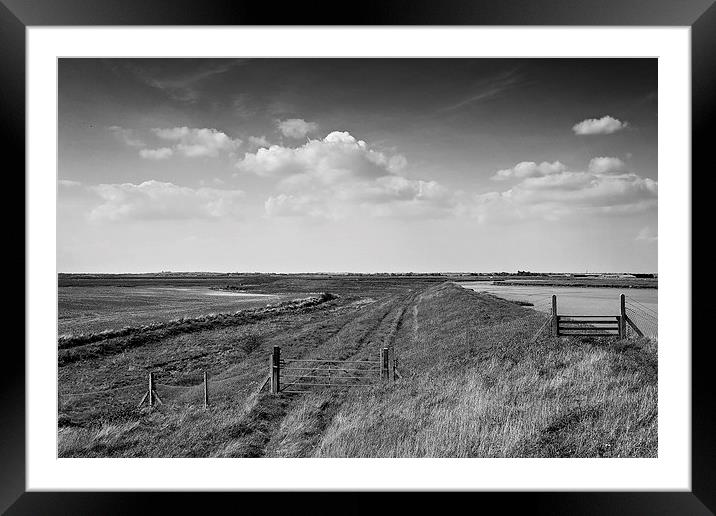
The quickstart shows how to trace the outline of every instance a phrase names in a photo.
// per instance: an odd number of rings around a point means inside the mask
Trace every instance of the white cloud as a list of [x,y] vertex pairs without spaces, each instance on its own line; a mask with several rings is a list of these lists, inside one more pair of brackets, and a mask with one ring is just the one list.
[[512,178],[518,178],[537,177],[560,173],[568,169],[567,167],[559,161],[552,162],[554,163],[544,162],[538,164],[535,162],[520,162],[512,168],[500,170],[490,179],[497,180],[506,180]]
[[152,180],[137,184],[101,184],[90,188],[103,201],[90,212],[90,219],[94,221],[151,220],[162,220],[204,218],[208,219],[237,216],[241,209],[241,201],[245,195],[239,190],[224,190],[204,187],[196,189],[180,186],[170,183]]
[[145,143],[134,135],[133,130],[114,125],[107,128],[114,136],[116,138],[121,141],[126,145],[132,147],[144,147]]
[[[521,167],[523,173],[522,180],[508,190],[477,195],[459,209],[464,212],[483,220],[521,219],[538,217],[552,220],[576,213],[631,213],[656,207],[658,191],[658,182],[632,173],[622,172],[623,163],[615,158],[598,158],[596,162],[592,160],[588,171],[571,171],[562,167],[545,167],[541,171],[533,165]],[[509,177],[518,177],[514,167]]]
[[151,130],[162,140],[178,142],[174,145],[174,150],[186,157],[196,158],[197,157],[216,157],[221,152],[233,153],[242,143],[240,139],[233,139],[224,133],[212,128],[198,128],[177,127],[173,128],[155,128]]
[[65,188],[77,188],[83,185],[82,184],[82,183],[78,181],[61,179],[58,182],[59,186]]
[[259,149],[254,153],[246,153],[243,159],[236,164],[239,170],[265,177],[289,178],[289,182],[297,183],[308,177],[325,184],[337,182],[347,177],[376,178],[397,171],[405,166],[406,162],[405,158],[399,155],[388,157],[383,153],[369,149],[364,140],[357,140],[347,132],[332,132],[321,140],[311,140],[299,147],[294,148],[277,145]]
[[312,122],[308,122],[302,119],[295,119],[277,120],[277,126],[279,130],[284,136],[292,138],[299,139],[306,137],[309,134],[318,130],[318,124]]
[[275,145],[246,154],[237,165],[240,171],[276,179],[279,192],[268,199],[265,206],[268,215],[300,215],[329,218],[342,218],[359,213],[375,216],[443,216],[453,208],[453,194],[436,182],[411,179],[398,174],[407,166],[407,160],[400,154],[390,156],[369,148],[365,141],[358,140],[347,132],[332,132],[321,140],[311,140],[299,147],[292,148]]
[[316,218],[331,218],[332,214],[324,206],[321,199],[310,195],[291,195],[282,193],[268,198],[265,202],[265,210],[268,215],[273,217],[290,216],[297,216],[301,217],[306,216]]
[[269,147],[270,143],[265,136],[255,137],[257,136],[250,136],[248,140],[251,145],[255,147]]
[[654,243],[658,242],[658,235],[652,228],[647,226],[641,229],[637,235],[635,240],[648,243]]
[[587,119],[575,124],[572,128],[576,135],[581,135],[611,134],[628,126],[628,122],[623,122],[608,115],[598,119]]
[[588,165],[588,170],[595,174],[606,174],[622,172],[625,168],[625,164],[621,159],[614,157],[596,157],[591,159]]
[[172,156],[173,152],[172,148],[165,147],[154,149],[143,149],[138,152],[140,156],[145,159],[157,160],[161,160],[166,159]]

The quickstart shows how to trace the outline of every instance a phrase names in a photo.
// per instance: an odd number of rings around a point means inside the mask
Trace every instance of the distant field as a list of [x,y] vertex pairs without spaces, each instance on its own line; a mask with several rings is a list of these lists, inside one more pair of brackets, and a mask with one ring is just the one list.
[[219,312],[233,312],[240,309],[255,308],[287,299],[298,294],[287,295],[275,294],[267,295],[233,296],[211,295],[215,293],[203,287],[103,286],[59,287],[58,298],[58,331],[59,335],[94,332],[162,321],[183,317],[190,317]]
[[560,278],[556,277],[542,278],[528,278],[511,277],[498,281],[514,285],[541,286],[559,286],[582,287],[634,288],[658,288],[658,278],[574,278],[570,277]]
[[[380,295],[395,289],[402,289],[410,282],[420,284],[445,280],[440,277],[367,277],[357,281],[338,275],[163,275],[75,275],[61,274],[58,283],[58,335],[95,332],[164,321],[182,317],[194,317],[210,313],[228,312],[259,307],[326,291],[347,295],[376,293]],[[238,291],[253,295],[235,296]],[[233,289],[222,293],[221,287]]]
[[[339,297],[246,311],[244,315],[193,319],[175,327],[160,327],[107,336],[84,344],[81,340],[59,350],[59,455],[65,457],[566,457],[656,457],[657,448],[657,346],[656,341],[553,338],[544,333],[536,342],[531,339],[546,320],[544,315],[511,302],[458,287],[442,276],[360,277],[268,276],[187,280],[183,286],[220,286],[227,283],[297,298],[311,292],[331,291]],[[257,390],[268,376],[267,355],[274,345],[282,346],[282,357],[376,360],[380,349],[388,346],[398,357],[403,378],[392,383],[345,390],[323,390],[311,394],[274,396]],[[158,392],[165,404],[154,409],[138,408],[149,370],[156,373]],[[203,410],[201,380],[204,370],[210,375],[211,408]],[[120,288],[116,278],[92,280],[95,288]]]

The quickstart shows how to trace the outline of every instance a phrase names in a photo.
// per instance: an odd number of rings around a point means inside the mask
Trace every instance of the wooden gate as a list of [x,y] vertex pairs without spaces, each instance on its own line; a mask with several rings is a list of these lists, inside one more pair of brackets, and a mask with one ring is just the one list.
[[620,316],[594,316],[556,315],[556,336],[588,336],[611,337],[621,337],[621,320]]
[[625,294],[620,294],[620,315],[575,315],[557,314],[557,295],[552,295],[552,331],[554,336],[583,336],[627,338],[627,324],[640,336],[644,335],[626,313]]
[[307,359],[282,358],[280,346],[274,346],[273,352],[270,356],[271,382],[271,393],[298,393],[311,392],[317,388],[326,388],[330,387],[341,388],[369,386],[383,380],[390,380],[390,354],[388,348],[381,349],[380,360],[373,361],[367,360]]

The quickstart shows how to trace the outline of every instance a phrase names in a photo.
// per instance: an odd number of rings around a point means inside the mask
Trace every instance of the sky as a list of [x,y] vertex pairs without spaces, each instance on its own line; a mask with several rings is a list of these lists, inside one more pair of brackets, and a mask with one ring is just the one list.
[[143,272],[166,271],[264,272],[486,272],[527,270],[538,272],[657,272],[657,59],[285,59],[59,59],[57,266],[59,272]]

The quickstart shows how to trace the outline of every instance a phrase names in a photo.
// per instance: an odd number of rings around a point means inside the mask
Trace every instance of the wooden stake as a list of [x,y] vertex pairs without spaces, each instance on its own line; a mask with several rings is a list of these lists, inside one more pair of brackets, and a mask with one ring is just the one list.
[[154,403],[155,385],[154,377],[154,373],[153,372],[149,372],[148,391],[148,402],[150,407],[153,407]]
[[557,311],[557,296],[552,294],[552,332],[554,336],[559,336],[559,325]]
[[271,356],[271,394],[278,394],[280,391],[280,346],[273,346],[273,352]]
[[204,409],[208,408],[209,404],[209,400],[208,381],[208,377],[207,372],[203,372],[204,393]]
[[626,319],[625,299],[625,295],[621,293],[620,298],[620,317],[618,318],[619,322],[619,338],[622,339],[626,338]]
[[381,379],[387,381],[389,380],[389,352],[388,348],[382,348],[380,357],[381,365]]

